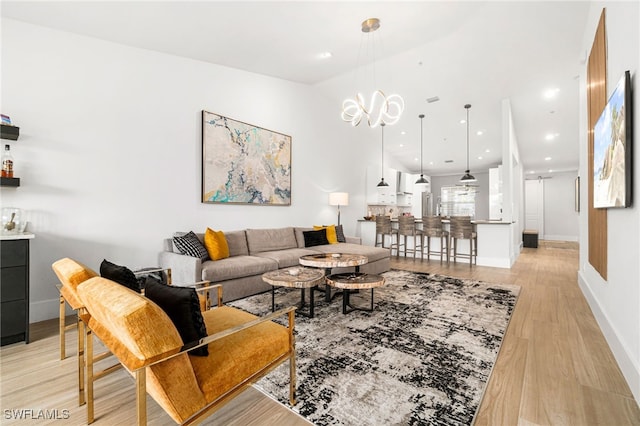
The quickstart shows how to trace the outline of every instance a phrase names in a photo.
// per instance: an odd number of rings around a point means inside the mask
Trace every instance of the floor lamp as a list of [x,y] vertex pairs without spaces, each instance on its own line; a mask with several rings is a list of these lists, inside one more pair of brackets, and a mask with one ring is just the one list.
[[329,193],[329,205],[338,207],[338,227],[340,224],[340,205],[348,206],[348,201],[349,197],[348,193],[342,192]]

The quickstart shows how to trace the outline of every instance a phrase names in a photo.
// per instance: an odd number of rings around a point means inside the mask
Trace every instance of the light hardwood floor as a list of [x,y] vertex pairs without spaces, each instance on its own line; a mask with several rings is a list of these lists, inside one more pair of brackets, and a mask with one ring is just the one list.
[[[425,262],[392,258],[393,268],[442,274],[485,281],[518,284],[522,290],[476,420],[477,425],[640,425],[640,411],[577,284],[578,252],[576,243],[542,242],[538,249],[524,249],[512,269],[470,267],[464,263],[440,266],[439,261]],[[77,406],[75,344],[75,333],[69,333],[68,358],[62,361],[58,360],[57,321],[51,320],[32,325],[32,343],[7,346],[0,349],[0,424],[85,424],[85,408]],[[308,423],[294,413],[254,389],[250,389],[204,422],[213,425],[303,425]],[[133,424],[135,417],[133,379],[121,370],[100,380],[96,386],[96,425]],[[57,409],[61,417],[67,409],[70,418],[64,420],[17,421],[7,417],[7,409]],[[175,424],[152,400],[148,398],[149,425]]]

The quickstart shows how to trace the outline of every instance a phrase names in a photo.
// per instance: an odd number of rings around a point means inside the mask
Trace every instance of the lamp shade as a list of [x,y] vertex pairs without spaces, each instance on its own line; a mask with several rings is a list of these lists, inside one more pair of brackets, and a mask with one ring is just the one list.
[[347,206],[349,201],[349,194],[345,192],[335,192],[329,194],[329,205],[334,206]]

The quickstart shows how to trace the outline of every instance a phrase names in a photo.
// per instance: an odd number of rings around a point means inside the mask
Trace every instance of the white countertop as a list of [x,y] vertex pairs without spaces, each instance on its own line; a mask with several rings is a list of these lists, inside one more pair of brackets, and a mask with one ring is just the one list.
[[0,240],[4,241],[5,240],[16,240],[29,239],[33,239],[35,236],[35,234],[27,232],[22,232],[24,233],[0,233]]
[[[470,221],[475,224],[504,225],[508,225],[514,223],[513,222],[498,220],[477,219]],[[370,220],[358,219],[358,222],[370,222],[375,223],[375,220]],[[416,218],[415,223],[422,223],[422,218]],[[442,222],[445,223],[449,223],[449,219],[443,217]],[[396,222],[399,220],[396,218],[392,218],[391,221]]]

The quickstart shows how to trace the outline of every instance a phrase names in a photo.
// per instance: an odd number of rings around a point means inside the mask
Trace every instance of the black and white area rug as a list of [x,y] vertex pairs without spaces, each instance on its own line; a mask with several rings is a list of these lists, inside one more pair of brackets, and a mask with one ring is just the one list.
[[[316,425],[468,425],[472,424],[497,356],[520,290],[518,286],[478,282],[430,274],[393,270],[384,274],[386,285],[375,290],[375,312],[354,311],[343,316],[340,294],[329,304],[325,303],[321,292],[316,293],[315,318],[296,316],[297,387],[297,404],[292,409]],[[255,385],[263,391],[288,407],[289,367],[285,362]],[[230,304],[262,316],[271,311],[271,293],[265,293]],[[276,294],[276,308],[299,304],[300,290],[279,290]],[[370,289],[351,296],[352,304],[368,306]]]

